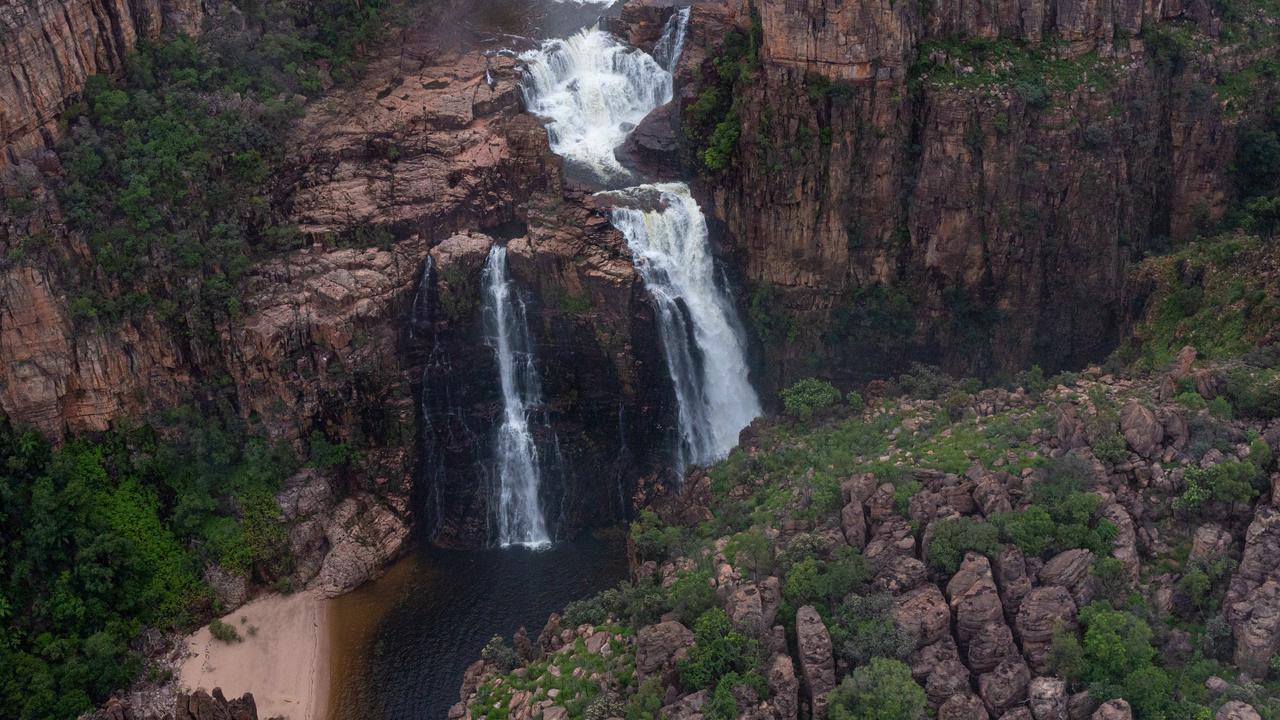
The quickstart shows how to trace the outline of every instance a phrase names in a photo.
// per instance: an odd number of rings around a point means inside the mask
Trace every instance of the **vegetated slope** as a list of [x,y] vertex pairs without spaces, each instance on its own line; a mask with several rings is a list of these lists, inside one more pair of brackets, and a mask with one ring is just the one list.
[[513,651],[498,637],[470,671],[453,717],[795,718],[824,713],[831,718],[1150,718],[1253,718],[1243,702],[1266,718],[1280,713],[1280,622],[1276,451],[1280,449],[1280,373],[1273,347],[1227,362],[1199,362],[1191,349],[1158,371],[1109,374],[1098,369],[1046,379],[1036,370],[1020,375],[1014,390],[961,382],[922,368],[847,399],[821,381],[806,381],[783,393],[786,415],[753,425],[728,460],[690,476],[681,495],[659,500],[632,526],[633,580],[554,616],[535,642],[518,637]]

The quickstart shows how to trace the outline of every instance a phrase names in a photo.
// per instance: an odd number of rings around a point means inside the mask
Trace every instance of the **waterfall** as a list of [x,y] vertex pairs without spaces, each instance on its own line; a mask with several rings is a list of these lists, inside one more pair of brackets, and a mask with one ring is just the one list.
[[682,51],[684,42],[687,25],[691,8],[687,7],[675,11],[668,20],[659,41],[655,45],[653,55],[656,62],[669,73],[673,71]]
[[537,547],[549,544],[550,540],[539,498],[541,474],[537,449],[529,424],[531,411],[541,403],[541,393],[524,303],[514,291],[507,267],[507,252],[505,246],[494,244],[490,250],[482,278],[484,290],[483,309],[486,344],[494,349],[503,399],[503,417],[494,440],[494,454],[497,503],[493,510],[496,516],[499,543],[503,546],[518,545]]
[[653,57],[625,45],[597,27],[581,31],[568,38],[545,41],[540,48],[523,53],[520,57],[526,62],[526,71],[521,84],[526,106],[531,112],[545,119],[550,144],[553,151],[604,181],[628,174],[614,157],[613,150],[624,141],[630,130],[654,108],[669,101],[672,96],[672,76]]
[[[749,381],[745,339],[727,288],[716,282],[717,273],[703,213],[684,182],[630,187],[601,193],[621,201],[611,212],[611,222],[625,235],[637,269],[654,300],[661,340],[677,402],[678,428],[677,468],[682,470],[691,464],[707,464],[723,457],[736,445],[739,431],[761,413],[759,399]],[[668,20],[651,56],[625,45],[600,29],[586,29],[564,40],[552,40],[520,56],[528,65],[522,88],[528,110],[546,119],[552,151],[591,171],[599,181],[612,185],[628,175],[613,153],[643,116],[673,98],[672,71],[682,51],[690,8],[676,10]]]
[[429,310],[430,279],[434,266],[434,261],[432,255],[428,254],[423,264],[421,275],[412,301],[410,317],[409,334],[411,339],[415,338],[419,326],[423,321]]
[[749,381],[745,339],[736,317],[736,310],[726,288],[716,283],[716,269],[710,251],[706,221],[684,182],[637,186],[608,194],[632,203],[611,209],[611,222],[623,233],[632,252],[637,269],[654,300],[663,350],[675,391],[678,408],[680,440],[678,459],[680,466],[704,465],[724,457],[737,443],[739,431],[762,412],[758,398]]

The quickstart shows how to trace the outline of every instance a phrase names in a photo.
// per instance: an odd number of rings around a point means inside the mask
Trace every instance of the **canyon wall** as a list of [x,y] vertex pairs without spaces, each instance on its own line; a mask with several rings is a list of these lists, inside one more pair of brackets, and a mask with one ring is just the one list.
[[0,74],[0,166],[17,163],[21,157],[52,145],[57,134],[57,120],[67,101],[80,91],[89,75],[114,74],[123,69],[125,57],[142,39],[155,39],[162,33],[199,34],[204,11],[202,0],[16,0],[0,4],[0,64],[7,70]]
[[[1250,48],[1212,39],[1220,23],[1198,4],[1086,3],[818,3],[765,1],[751,8],[739,3],[696,5],[690,37],[723,38],[731,26],[750,37],[753,11],[760,59],[749,81],[734,86],[737,136],[731,164],[704,183],[714,212],[726,225],[726,254],[736,259],[752,293],[750,302],[774,387],[815,372],[858,383],[918,360],[940,364],[952,372],[989,376],[1010,373],[1035,362],[1053,370],[1101,359],[1121,340],[1126,268],[1150,247],[1191,239],[1203,224],[1219,219],[1231,197],[1236,127],[1249,118],[1219,92],[1222,79],[1275,48]],[[691,54],[682,65],[684,114],[716,81],[717,39],[706,57]],[[1170,51],[1170,33],[1184,33],[1196,39]],[[995,59],[987,65],[974,61],[979,52]]]

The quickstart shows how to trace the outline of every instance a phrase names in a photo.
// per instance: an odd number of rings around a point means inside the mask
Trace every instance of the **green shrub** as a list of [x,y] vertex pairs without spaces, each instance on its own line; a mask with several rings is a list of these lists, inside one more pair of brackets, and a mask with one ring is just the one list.
[[486,644],[481,651],[481,658],[485,661],[494,665],[500,672],[505,673],[509,672],[519,664],[519,658],[517,654],[501,636],[494,635]]
[[1185,511],[1197,511],[1207,502],[1212,501],[1224,503],[1247,502],[1257,495],[1257,491],[1253,485],[1253,480],[1261,473],[1254,463],[1231,460],[1206,468],[1195,466],[1187,467],[1184,474],[1185,487],[1181,495],[1173,500],[1174,509]]
[[771,573],[774,565],[774,544],[760,531],[749,531],[734,535],[729,541],[725,549],[725,554],[732,564],[741,569],[749,571],[754,579]]
[[1235,410],[1240,416],[1266,419],[1280,417],[1280,373],[1273,369],[1262,369],[1247,367],[1240,367],[1228,373],[1226,391],[1232,402]]
[[686,659],[680,661],[677,668],[682,685],[687,689],[696,690],[716,687],[720,680],[731,673],[743,674],[754,668],[759,660],[759,647],[757,642],[733,630],[726,614],[718,608],[712,608],[703,613],[694,624],[695,644]]
[[927,554],[928,563],[934,569],[950,574],[957,570],[966,552],[972,551],[991,557],[999,551],[999,530],[994,524],[983,522],[967,517],[947,519],[935,522],[932,526],[933,532],[930,538]]
[[838,602],[846,595],[862,587],[870,577],[870,573],[862,556],[848,546],[837,550],[830,561],[824,561],[814,557],[808,557],[792,566],[787,573],[783,586],[783,597],[793,609],[812,604],[825,606]]
[[851,595],[830,616],[828,624],[835,654],[852,666],[863,665],[877,657],[905,660],[915,648],[916,637],[899,628],[892,616],[892,596],[885,592],[869,595]]
[[927,717],[927,700],[923,689],[913,680],[909,667],[899,661],[876,657],[868,664],[858,668],[829,695],[829,717],[833,720],[922,720]]
[[710,570],[698,570],[679,574],[668,591],[669,604],[672,610],[686,623],[700,616],[715,604],[716,598]]
[[577,627],[584,624],[593,625],[600,625],[606,623],[609,619],[620,607],[622,595],[618,589],[607,589],[590,598],[570,602],[566,606],[562,615],[562,624],[568,627]]
[[663,687],[659,678],[649,678],[643,682],[637,692],[628,700],[625,712],[625,720],[658,720],[661,711],[663,700]]
[[669,557],[678,546],[681,538],[681,533],[679,528],[666,525],[654,511],[645,509],[630,525],[630,538],[639,559],[661,561]]
[[805,378],[781,392],[785,410],[788,415],[802,419],[810,418],[817,411],[833,406],[841,400],[841,393],[828,382],[814,378]]
[[213,638],[224,643],[239,643],[241,639],[235,627],[218,619],[215,619],[210,622],[209,627],[210,633]]

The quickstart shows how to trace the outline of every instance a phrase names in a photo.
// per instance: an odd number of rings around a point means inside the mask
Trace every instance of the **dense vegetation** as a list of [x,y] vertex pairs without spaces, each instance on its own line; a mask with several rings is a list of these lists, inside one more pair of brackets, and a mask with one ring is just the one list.
[[125,76],[117,82],[99,75],[88,79],[82,98],[65,113],[69,131],[59,150],[67,173],[60,200],[69,223],[87,239],[95,267],[70,305],[77,320],[118,319],[152,313],[164,321],[182,320],[197,337],[210,335],[213,321],[239,312],[235,285],[255,255],[298,246],[299,239],[271,178],[283,159],[285,134],[306,100],[358,70],[362,48],[379,29],[382,1],[322,0],[310,4],[275,1],[244,5],[245,30],[215,29],[198,41],[180,36],[160,43],[143,43],[127,58]]
[[274,493],[283,477],[297,466],[291,453],[203,423],[192,415],[174,414],[163,429],[168,442],[152,427],[115,432],[94,441],[76,440],[55,449],[37,432],[0,425],[0,612],[7,620],[0,634],[0,702],[23,718],[73,717],[135,677],[143,662],[134,643],[142,628],[183,628],[218,611],[217,601],[201,578],[203,565],[215,562],[231,573],[269,582],[285,577],[293,568]]

